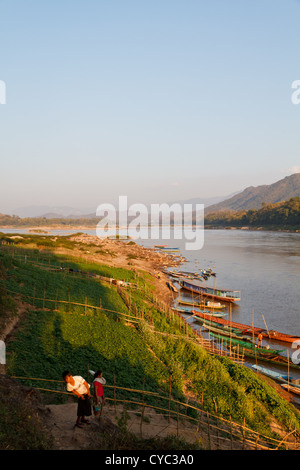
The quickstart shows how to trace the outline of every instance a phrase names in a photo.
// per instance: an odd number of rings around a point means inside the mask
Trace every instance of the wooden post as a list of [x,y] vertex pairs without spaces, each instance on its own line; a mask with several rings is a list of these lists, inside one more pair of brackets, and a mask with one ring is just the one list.
[[116,413],[116,397],[115,382],[115,372],[113,373],[114,381],[114,403],[115,415]]
[[208,440],[209,450],[211,450],[211,442],[210,433],[210,429],[209,414],[207,410],[206,414],[207,412],[207,423],[208,429],[207,427],[208,435]]
[[143,403],[142,408],[141,418],[140,427],[140,432],[142,438],[142,428],[144,416],[144,408],[145,410],[144,403],[144,392],[145,378],[143,382],[143,386],[142,403]]
[[171,376],[170,374],[169,381],[169,394],[168,409],[168,423],[170,423],[170,409],[171,393]]

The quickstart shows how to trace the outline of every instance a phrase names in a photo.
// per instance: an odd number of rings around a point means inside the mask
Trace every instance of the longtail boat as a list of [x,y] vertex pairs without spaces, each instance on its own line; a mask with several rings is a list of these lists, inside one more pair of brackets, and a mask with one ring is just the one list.
[[270,355],[272,354],[266,354],[260,353],[260,354],[255,351],[251,352],[250,350],[245,350],[244,353],[249,357],[255,360],[259,360],[265,362],[275,365],[287,367],[295,369],[300,370],[300,364],[296,364],[286,357],[278,354]]
[[[187,307],[180,307],[176,305],[171,309],[173,310],[181,313],[190,314],[195,317],[198,316],[194,314],[195,311],[193,310],[192,310],[186,306]],[[213,313],[212,314],[210,310],[206,310],[200,309],[198,312],[197,310],[196,313],[203,314],[207,314],[211,316],[224,316],[227,314],[223,312],[217,312]]]
[[[243,335],[240,334],[240,330],[231,329],[224,327],[220,328],[213,326],[210,321],[210,323],[206,323],[205,320],[202,325],[203,325],[203,327],[209,331],[223,335],[231,338],[249,342],[249,338],[247,336]],[[250,343],[253,344],[253,342]]]
[[[278,332],[273,330],[269,330],[248,325],[235,322],[222,318],[216,320],[213,318],[210,320],[215,321],[221,324],[231,326],[240,329],[243,334],[257,336],[261,333],[263,337],[269,339],[281,342],[286,342],[291,343],[295,341],[300,340],[300,336],[297,336]],[[209,320],[208,316],[201,316],[199,317]]]
[[256,371],[273,379],[281,383],[289,384],[296,387],[300,390],[300,385],[296,382],[299,382],[299,379],[293,379],[295,378],[288,376],[290,375],[283,375],[280,373],[272,370],[255,364],[256,365],[252,365],[252,368],[256,370]]
[[210,335],[217,339],[221,342],[229,343],[230,342],[231,344],[241,346],[243,349],[245,356],[247,350],[253,351],[257,351],[257,353],[259,353],[271,355],[278,355],[283,350],[277,350],[257,347],[254,343],[251,343],[251,342],[229,337],[211,332],[209,332]]
[[175,251],[177,251],[175,252],[179,251],[179,248],[177,247],[161,247],[160,250],[163,251],[167,252],[172,251],[170,252]]
[[217,300],[229,302],[233,302],[240,301],[240,291],[236,291],[218,288],[208,287],[200,284],[196,281],[193,282],[185,280],[180,280],[179,283],[182,288],[192,292],[195,294],[200,295],[205,297],[209,297]]
[[210,310],[200,311],[199,311],[192,309],[190,312],[195,316],[197,320],[200,320],[204,317],[202,316],[207,317],[218,318],[226,316],[226,314],[227,313],[218,311],[219,312],[211,312]]
[[179,303],[183,305],[186,305],[190,307],[202,308],[205,307],[212,309],[223,309],[225,308],[225,304],[221,304],[220,302],[216,302],[210,301],[209,300],[198,303],[179,299],[178,302]]
[[291,392],[295,394],[300,395],[300,388],[293,386],[292,386],[288,384],[281,384],[281,385],[286,391]]
[[[242,334],[240,329],[235,328],[228,325],[221,325],[215,321],[207,320],[203,318],[198,317],[197,321],[198,320],[201,324],[205,324],[204,323],[209,326],[215,327],[222,331],[232,332],[236,334]],[[210,316],[212,316],[211,314]],[[249,339],[248,337],[247,339]]]

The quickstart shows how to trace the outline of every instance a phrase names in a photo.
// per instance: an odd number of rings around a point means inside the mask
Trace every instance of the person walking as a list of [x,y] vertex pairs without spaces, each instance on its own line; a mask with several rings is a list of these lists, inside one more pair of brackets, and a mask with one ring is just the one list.
[[83,377],[79,376],[73,376],[68,370],[63,372],[62,376],[67,385],[67,391],[71,392],[78,397],[77,418],[75,425],[77,427],[83,427],[81,423],[90,424],[90,421],[86,419],[87,416],[91,416],[92,412],[91,413],[90,392],[90,386]]
[[102,372],[103,371],[99,370],[95,372],[94,377],[93,385],[94,387],[94,412],[96,416],[98,416],[100,412],[100,404],[102,407],[105,403],[105,399],[103,387],[106,383],[106,379],[102,376]]

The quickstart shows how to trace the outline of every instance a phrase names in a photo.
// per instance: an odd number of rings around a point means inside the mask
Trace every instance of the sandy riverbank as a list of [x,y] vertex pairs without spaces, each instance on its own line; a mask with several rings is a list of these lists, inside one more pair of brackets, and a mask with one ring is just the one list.
[[[69,233],[68,240],[72,242],[72,247],[68,247],[63,244],[58,243],[54,248],[50,248],[47,243],[43,246],[42,241],[45,234],[45,240],[55,241],[59,239],[60,235],[52,234],[53,227],[45,226],[43,227],[27,227],[28,234],[40,236],[39,241],[38,248],[45,251],[54,249],[55,253],[71,255],[73,257],[83,258],[86,262],[99,262],[113,267],[144,271],[148,272],[151,276],[155,285],[156,295],[159,299],[171,306],[174,300],[175,293],[168,288],[167,283],[170,279],[163,271],[164,268],[178,266],[184,262],[185,258],[171,254],[162,252],[153,248],[147,248],[137,244],[134,240],[126,239],[101,238],[80,232],[87,229],[79,226],[75,234]],[[15,232],[7,235],[13,239],[22,237],[22,233]],[[37,245],[33,242],[32,247]],[[67,227],[63,228],[67,231]],[[26,244],[28,248],[31,246]]]

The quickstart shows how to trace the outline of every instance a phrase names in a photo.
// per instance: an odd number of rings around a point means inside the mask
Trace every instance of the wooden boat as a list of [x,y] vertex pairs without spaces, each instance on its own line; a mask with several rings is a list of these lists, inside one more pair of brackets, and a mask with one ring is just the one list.
[[[245,334],[249,336],[257,336],[261,333],[264,338],[274,340],[280,342],[287,342],[291,343],[295,341],[300,340],[300,336],[296,336],[283,333],[276,332],[273,330],[269,330],[235,322],[223,318],[219,318],[217,322],[222,325],[228,325],[241,330],[241,333]],[[212,322],[217,320],[213,319],[212,318]],[[206,317],[201,317],[204,318]]]
[[[196,317],[195,312],[201,314],[205,315],[206,314],[210,316],[211,316],[211,312],[208,310],[202,309],[198,311],[196,311],[187,307],[180,307],[175,305],[172,309],[173,310],[183,313],[187,314],[191,314],[192,316]],[[216,315],[226,315],[226,313],[221,312]]]
[[179,248],[177,247],[161,247],[160,250],[163,251],[179,251]]
[[166,270],[163,270],[164,273],[172,277],[177,278],[186,278],[193,279],[193,277],[191,276],[185,275],[182,273],[175,271],[164,269]]
[[[206,323],[208,326],[212,326],[218,328],[221,332],[221,330],[230,331],[237,334],[241,334],[241,330],[232,327],[227,325],[222,325],[222,326],[218,323],[217,323],[217,319],[220,317],[215,318],[216,320],[216,321],[206,320],[208,319],[198,317],[198,319],[197,320],[202,324]],[[212,317],[210,314],[206,315]]]
[[278,354],[273,354],[275,355],[268,354],[258,353],[255,351],[251,352],[250,350],[245,351],[245,355],[255,360],[257,360],[269,363],[275,365],[292,368],[295,369],[300,370],[300,365],[294,363],[286,357]]
[[296,383],[300,380],[300,379],[294,379],[294,378],[287,375],[283,375],[280,373],[272,370],[255,364],[256,365],[252,365],[252,368],[261,373],[279,382],[292,385],[300,389],[300,385]]
[[220,303],[221,302],[215,302],[207,300],[200,303],[183,300],[178,300],[178,303],[192,307],[201,308],[206,307],[212,309],[224,309],[225,307],[225,305]]
[[292,386],[288,384],[281,384],[281,385],[286,391],[291,392],[295,394],[300,395],[300,388],[296,387],[297,386]]
[[167,283],[166,283],[169,289],[172,290],[172,291],[177,293],[178,291],[178,290],[172,283],[168,281]]
[[209,333],[210,335],[216,338],[221,342],[225,342],[226,343],[230,342],[231,344],[240,346],[244,350],[245,356],[247,350],[253,351],[255,350],[259,355],[260,353],[272,355],[278,354],[277,355],[283,350],[278,350],[263,348],[257,347],[255,344],[248,341],[241,340],[234,338],[230,338],[223,335],[218,334],[210,332]]
[[[221,329],[214,326],[210,323],[206,323],[205,320],[202,324],[203,327],[209,331],[216,333],[218,333],[224,335],[233,339],[237,339],[243,341],[248,341],[249,343],[247,336],[246,336],[240,334],[240,330],[229,329],[229,328],[224,327]],[[253,344],[252,341],[251,344]]]
[[197,321],[198,319],[200,320],[204,318],[218,318],[226,316],[226,314],[227,313],[218,311],[219,312],[213,312],[208,310],[202,311],[200,311],[193,309],[192,308],[191,313],[196,317]]
[[196,272],[192,273],[194,272],[184,271],[178,271],[178,274],[182,275],[184,277],[188,277],[199,278],[199,273]]
[[210,297],[217,300],[229,302],[235,302],[240,300],[240,291],[235,291],[223,289],[204,286],[198,283],[185,280],[181,280],[179,283],[182,288],[192,292],[195,294],[204,296],[205,297]]

